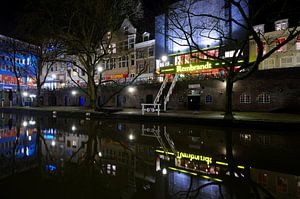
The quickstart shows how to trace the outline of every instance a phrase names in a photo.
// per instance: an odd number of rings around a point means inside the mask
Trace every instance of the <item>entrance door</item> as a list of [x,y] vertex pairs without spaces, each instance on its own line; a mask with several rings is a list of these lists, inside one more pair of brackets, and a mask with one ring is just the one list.
[[188,96],[188,110],[200,110],[200,96]]
[[123,99],[121,95],[117,95],[117,107],[122,107],[122,103]]
[[83,107],[84,105],[84,98],[85,97],[81,96],[79,98],[79,106]]
[[65,96],[64,101],[64,105],[67,106],[68,106],[68,96]]
[[153,102],[153,95],[147,95],[146,98],[146,103],[148,104],[152,104]]

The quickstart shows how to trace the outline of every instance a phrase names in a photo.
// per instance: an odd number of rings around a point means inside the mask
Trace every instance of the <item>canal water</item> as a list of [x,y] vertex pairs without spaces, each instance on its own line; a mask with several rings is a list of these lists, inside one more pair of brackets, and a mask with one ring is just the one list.
[[261,130],[254,128],[244,129],[169,123],[145,123],[111,120],[98,120],[56,117],[46,117],[29,115],[1,114],[0,123],[0,199],[21,198],[116,198],[120,199],[141,198],[161,199],[166,198],[272,198],[300,198],[300,162],[299,158],[300,150],[300,135],[296,132],[290,132],[270,130]]

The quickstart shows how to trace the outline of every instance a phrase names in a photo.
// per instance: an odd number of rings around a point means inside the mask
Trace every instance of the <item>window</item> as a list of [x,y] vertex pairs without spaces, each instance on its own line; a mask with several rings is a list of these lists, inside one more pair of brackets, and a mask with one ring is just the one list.
[[113,44],[109,45],[109,53],[111,53],[115,54],[116,52],[116,43],[111,43]]
[[268,180],[268,175],[265,173],[259,173],[258,176],[258,183],[265,187],[267,186]]
[[137,59],[141,59],[144,58],[144,52],[142,50],[138,50],[140,51],[137,51]]
[[[267,54],[266,53],[266,42],[263,41],[262,43],[263,51],[263,55]],[[256,43],[256,54],[258,54],[258,48]]]
[[298,36],[296,42],[296,50],[300,50],[300,36]]
[[288,19],[282,19],[284,20],[279,20],[275,22],[275,29],[276,31],[283,30],[287,29],[288,27]]
[[285,67],[288,66],[292,66],[293,64],[293,57],[291,56],[289,57],[282,57],[280,60],[280,62],[281,66]]
[[148,49],[148,53],[149,57],[155,56],[154,55],[154,48],[152,47]]
[[246,104],[250,104],[251,102],[251,96],[249,94],[245,93],[244,93],[240,95],[240,103]]
[[131,66],[134,66],[135,64],[135,55],[133,54],[131,54]]
[[277,178],[277,182],[276,186],[277,184],[276,188],[277,192],[283,193],[287,193],[288,189],[288,182],[286,178],[284,177],[282,177],[278,176]]
[[261,69],[270,69],[275,68],[275,59],[273,58],[269,58],[265,60],[264,60],[261,65]]
[[251,134],[247,134],[241,133],[240,136],[240,140],[244,142],[251,142]]
[[225,51],[225,57],[233,57],[235,51],[233,50],[229,51]]
[[[285,38],[280,38],[276,39],[276,46],[277,46],[285,41]],[[286,45],[285,45],[281,47],[276,51],[278,52],[282,52],[286,51]]]
[[135,39],[134,35],[130,35],[132,36],[128,36],[128,49],[130,49],[134,48],[135,40]]
[[264,24],[262,24],[254,26],[254,28],[255,32],[260,33],[264,33]]
[[210,95],[206,95],[205,99],[205,103],[208,104],[212,104],[213,101],[213,97]]
[[150,36],[150,33],[145,32],[144,34],[143,32],[143,41],[148,41]]
[[266,93],[262,93],[258,95],[258,103],[270,103],[270,94]]

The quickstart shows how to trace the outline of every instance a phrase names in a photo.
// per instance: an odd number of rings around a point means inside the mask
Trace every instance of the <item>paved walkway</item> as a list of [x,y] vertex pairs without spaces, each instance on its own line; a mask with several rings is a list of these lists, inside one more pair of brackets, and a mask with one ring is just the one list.
[[[277,113],[257,112],[234,112],[234,116],[236,121],[252,121],[282,123],[296,123],[300,124],[300,114]],[[145,113],[145,117],[162,117],[166,118],[166,117],[175,119],[176,118],[206,119],[209,120],[223,120],[223,112],[213,111],[199,111],[173,110],[169,110],[166,112],[161,112],[160,116],[157,116],[157,113]],[[79,107],[63,106],[58,106],[52,107],[11,107],[13,108],[7,107],[0,109],[7,110],[16,110],[49,112],[56,111],[57,113],[61,112],[62,113],[71,113],[84,114],[88,112],[92,114],[98,115],[102,115],[105,113],[95,111],[91,109]],[[133,116],[137,117],[142,115],[141,109],[116,109],[112,108],[106,110],[110,111],[112,116],[122,116],[122,118]]]

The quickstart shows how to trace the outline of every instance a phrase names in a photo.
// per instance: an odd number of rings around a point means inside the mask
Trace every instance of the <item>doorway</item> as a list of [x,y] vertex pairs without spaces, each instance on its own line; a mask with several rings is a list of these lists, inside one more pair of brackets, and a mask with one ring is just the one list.
[[149,95],[147,95],[146,98],[146,103],[148,104],[152,104],[153,102],[153,95],[151,94]]
[[188,110],[200,110],[200,95],[191,95],[193,96],[188,96]]
[[79,99],[79,106],[84,107],[85,100],[83,96],[80,96]]

